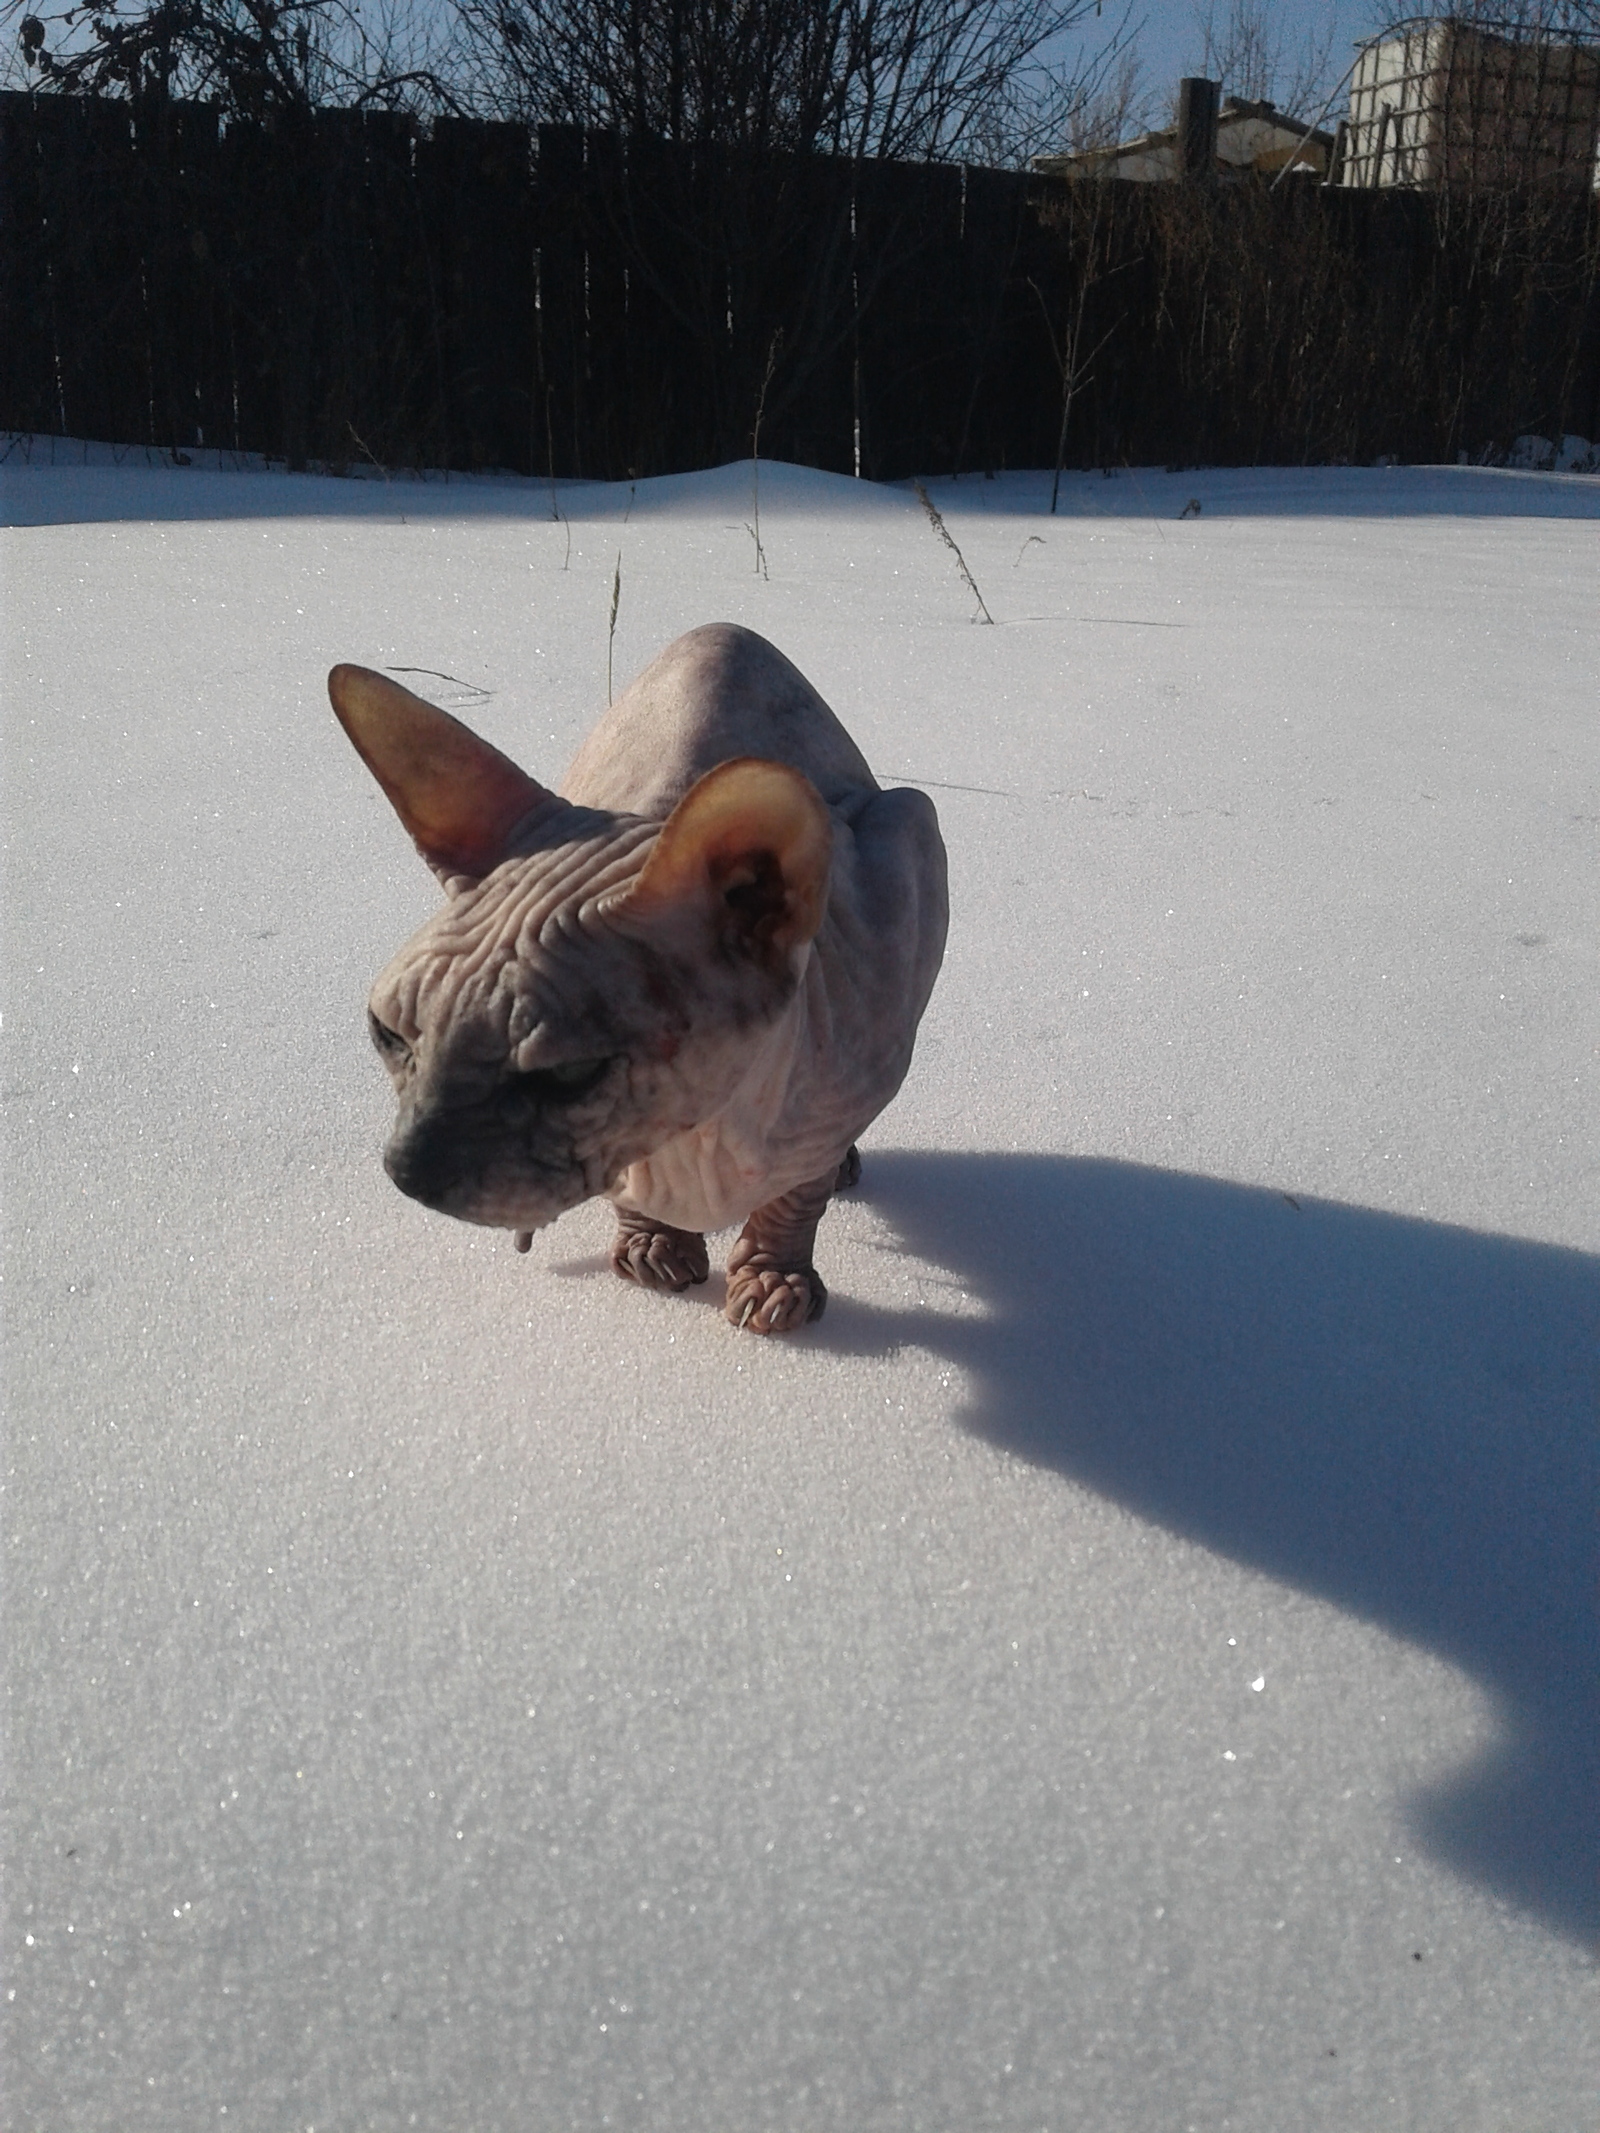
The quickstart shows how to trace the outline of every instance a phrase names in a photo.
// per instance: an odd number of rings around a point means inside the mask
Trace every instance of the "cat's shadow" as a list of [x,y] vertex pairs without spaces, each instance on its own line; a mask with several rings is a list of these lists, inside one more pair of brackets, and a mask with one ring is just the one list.
[[1492,1694],[1504,1723],[1497,1747],[1463,1776],[1409,1803],[1416,1835],[1430,1851],[1569,1934],[1592,1940],[1600,1930],[1594,1518],[1600,1370],[1600,1260],[1577,1252],[1118,1162],[1046,1155],[870,1152],[860,1190],[914,1258],[945,1271],[972,1302],[960,1311],[883,1311],[836,1287],[826,1318],[803,1339],[833,1353],[876,1353],[913,1343],[958,1365],[971,1391],[966,1426],[1182,1535],[1368,1619],[1461,1667]]
[[[1600,1938],[1600,1782],[1593,1526],[1600,1377],[1600,1260],[1576,1252],[1125,1163],[1045,1155],[869,1152],[858,1192],[899,1241],[869,1246],[942,1269],[966,1306],[892,1311],[865,1301],[829,1251],[829,1220],[819,1233],[819,1264],[834,1283],[826,1316],[785,1348],[876,1356],[913,1344],[955,1363],[969,1387],[966,1427],[1190,1539],[1338,1605],[1455,1663],[1492,1694],[1503,1722],[1497,1746],[1467,1773],[1409,1803],[1417,1840],[1455,1867],[1581,1940]],[[606,1257],[593,1253],[553,1267],[568,1277],[610,1275]],[[685,1300],[720,1312],[724,1283],[719,1268]]]

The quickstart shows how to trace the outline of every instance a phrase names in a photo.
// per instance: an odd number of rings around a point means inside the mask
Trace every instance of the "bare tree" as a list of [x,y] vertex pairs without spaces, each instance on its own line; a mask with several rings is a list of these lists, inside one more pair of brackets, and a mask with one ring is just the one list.
[[453,109],[459,105],[443,69],[440,32],[410,0],[243,0],[45,0],[0,0],[0,73],[13,82],[24,79],[61,93],[188,97],[210,101],[236,116],[254,116],[269,110],[309,111],[322,106]]
[[1142,62],[1137,49],[1127,45],[1116,52],[1100,70],[1098,78],[1068,115],[1065,146],[1073,152],[1113,147],[1154,124],[1157,102],[1144,80]]
[[[675,143],[832,155],[1021,161],[1036,146],[1059,139],[1107,60],[1064,69],[1047,55],[1062,32],[1090,15],[1093,0],[452,0],[447,8],[421,0],[0,0],[0,79],[87,94],[163,94],[204,99],[239,113],[333,105],[469,110],[537,123],[567,123]],[[1113,53],[1126,33],[1126,20],[1106,40]]]
[[1336,24],[1332,6],[1325,3],[1321,21],[1311,20],[1299,45],[1293,47],[1269,0],[1228,0],[1224,11],[1215,0],[1205,0],[1204,8],[1195,7],[1193,20],[1200,47],[1198,73],[1222,84],[1224,92],[1250,101],[1269,101],[1290,114],[1315,111],[1327,97],[1336,71],[1333,64]]
[[972,158],[978,145],[1021,161],[1040,138],[1064,133],[1068,113],[1083,94],[1078,73],[1059,70],[1045,57],[1052,40],[1091,13],[1089,0],[691,0],[456,0],[482,87],[503,116],[612,129],[620,136],[757,151],[918,160]]

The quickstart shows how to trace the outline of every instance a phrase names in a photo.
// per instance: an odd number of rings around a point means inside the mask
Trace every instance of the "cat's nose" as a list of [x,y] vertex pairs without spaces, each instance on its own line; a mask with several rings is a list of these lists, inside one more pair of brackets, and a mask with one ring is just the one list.
[[423,1119],[396,1130],[383,1151],[383,1166],[394,1184],[405,1194],[438,1211],[448,1211],[446,1206],[452,1187],[460,1181],[447,1136],[431,1129],[431,1122]]

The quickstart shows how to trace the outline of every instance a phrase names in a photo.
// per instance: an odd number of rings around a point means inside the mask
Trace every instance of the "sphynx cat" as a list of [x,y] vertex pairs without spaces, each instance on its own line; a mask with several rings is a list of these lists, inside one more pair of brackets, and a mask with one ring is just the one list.
[[640,1285],[674,1291],[708,1279],[707,1231],[742,1224],[728,1261],[727,1318],[760,1335],[788,1331],[822,1315],[827,1291],[812,1262],[816,1229],[832,1193],[859,1175],[855,1140],[901,1086],[942,955],[947,919],[945,859],[933,805],[919,790],[882,790],[842,725],[796,668],[770,643],[742,627],[715,623],[672,642],[601,718],[554,793],[460,723],[381,673],[342,664],[328,676],[334,711],[447,892],[444,906],[381,972],[370,998],[370,1031],[398,1091],[398,1117],[383,1160],[394,1183],[430,1208],[514,1232],[520,1249],[567,1208],[602,1194],[617,1211],[612,1267]]

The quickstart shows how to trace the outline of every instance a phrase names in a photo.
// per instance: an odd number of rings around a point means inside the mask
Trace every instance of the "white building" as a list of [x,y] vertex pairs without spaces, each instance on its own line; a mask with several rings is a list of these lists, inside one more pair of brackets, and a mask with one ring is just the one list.
[[[1231,96],[1222,99],[1209,166],[1213,176],[1237,179],[1253,174],[1275,176],[1287,166],[1325,178],[1334,147],[1334,136],[1309,128],[1268,101],[1251,101]],[[1172,180],[1185,173],[1181,128],[1176,125],[1140,135],[1123,143],[1033,158],[1031,168],[1043,174],[1071,179],[1106,178],[1145,183]]]
[[1597,134],[1600,130],[1600,50],[1531,35],[1501,36],[1456,19],[1429,18],[1401,25],[1363,48],[1354,70],[1338,180],[1359,187],[1597,183]]

